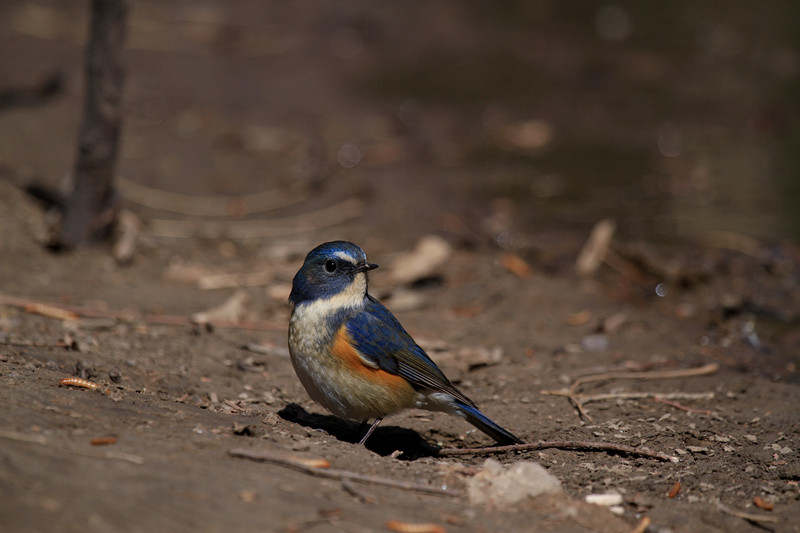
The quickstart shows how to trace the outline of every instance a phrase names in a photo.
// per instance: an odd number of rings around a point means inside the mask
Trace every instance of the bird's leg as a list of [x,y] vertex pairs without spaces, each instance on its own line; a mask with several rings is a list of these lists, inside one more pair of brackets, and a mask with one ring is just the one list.
[[[363,438],[360,440],[359,445],[364,445],[364,444],[368,438],[382,421],[382,418],[376,418],[376,419],[373,423],[369,428]],[[364,424],[366,424],[366,421],[364,421]]]

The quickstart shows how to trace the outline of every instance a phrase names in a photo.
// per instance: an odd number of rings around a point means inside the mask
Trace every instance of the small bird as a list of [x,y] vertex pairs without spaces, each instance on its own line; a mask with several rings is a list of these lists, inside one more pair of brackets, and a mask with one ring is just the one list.
[[311,250],[294,278],[289,300],[293,307],[289,327],[289,346],[292,364],[301,382],[312,399],[339,417],[366,422],[375,419],[359,444],[363,444],[386,416],[411,408],[439,411],[462,417],[501,444],[522,443],[520,439],[485,416],[470,399],[457,390],[427,354],[416,343],[390,311],[368,293],[367,272],[379,266],[368,262],[365,253],[355,244],[344,241],[335,241],[322,244]]

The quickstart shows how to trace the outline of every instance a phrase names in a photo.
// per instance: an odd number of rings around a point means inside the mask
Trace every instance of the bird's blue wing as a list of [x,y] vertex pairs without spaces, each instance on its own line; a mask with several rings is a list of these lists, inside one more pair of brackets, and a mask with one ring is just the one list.
[[402,376],[416,389],[448,393],[458,400],[470,406],[475,404],[456,389],[437,366],[415,342],[389,310],[372,297],[368,295],[366,305],[345,322],[346,330],[353,342],[354,347],[367,362],[389,373]]

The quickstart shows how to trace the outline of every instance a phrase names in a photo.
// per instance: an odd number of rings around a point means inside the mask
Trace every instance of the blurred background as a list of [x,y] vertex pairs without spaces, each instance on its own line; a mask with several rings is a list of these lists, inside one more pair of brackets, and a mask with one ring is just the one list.
[[[392,238],[404,245],[431,231],[467,235],[474,230],[490,235],[502,247],[522,251],[556,242],[564,231],[585,233],[601,217],[615,218],[620,236],[650,241],[703,240],[723,232],[773,241],[796,241],[800,235],[800,7],[790,0],[752,2],[640,1],[566,3],[549,0],[491,3],[468,1],[365,2],[141,1],[130,2],[124,125],[118,171],[121,193],[144,213],[161,205],[153,199],[154,190],[206,197],[269,194],[283,195],[276,206],[228,205],[224,215],[258,220],[327,209],[351,211],[370,227],[358,236]],[[89,21],[89,3],[75,0],[5,0],[0,12],[0,173],[18,186],[35,181],[56,188],[73,167],[83,95],[83,56]],[[158,216],[166,219],[208,214],[189,207]]]
[[[0,405],[0,463],[0,525],[50,532],[55,523],[83,531],[179,531],[348,529],[378,531],[391,517],[446,524],[447,530],[528,531],[532,525],[554,531],[630,531],[643,516],[661,531],[739,531],[743,519],[723,516],[720,504],[752,513],[756,495],[788,526],[797,530],[800,370],[800,4],[797,0],[419,1],[130,0],[122,136],[115,180],[121,200],[115,243],[56,255],[47,250],[49,222],[57,218],[23,189],[56,196],[74,169],[84,100],[84,57],[90,18],[89,0],[0,0]],[[431,457],[415,464],[396,458],[394,432],[386,436],[386,458],[317,433],[317,414],[287,359],[288,298],[293,277],[311,247],[333,238],[357,242],[380,267],[370,279],[370,293],[385,303],[453,381],[503,424],[528,439],[612,440],[681,455],[680,463],[657,463],[615,455],[549,451],[536,454],[572,496],[618,489],[625,497],[626,528],[589,506],[576,515],[563,498],[531,512],[490,513],[468,503],[395,491],[362,498],[329,482],[222,458],[231,446],[254,446],[329,459],[332,466],[404,478],[458,486],[462,474]],[[411,430],[412,452],[422,441],[460,446],[478,442],[451,416],[431,420],[412,413],[378,429]],[[587,409],[597,418],[589,426],[556,390],[587,377],[585,392],[612,391]],[[661,384],[642,379],[606,384],[617,372],[705,369]],[[65,376],[95,379],[113,391],[109,396],[58,387]],[[115,461],[102,460],[90,437],[119,436]],[[641,400],[623,401],[621,390],[646,393]],[[680,479],[685,485],[676,499],[664,496]]]

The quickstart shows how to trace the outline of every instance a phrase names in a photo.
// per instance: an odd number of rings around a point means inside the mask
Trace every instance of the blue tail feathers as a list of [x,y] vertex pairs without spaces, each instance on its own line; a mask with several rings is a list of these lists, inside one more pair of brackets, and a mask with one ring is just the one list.
[[522,444],[523,441],[510,432],[500,426],[487,417],[475,407],[467,405],[461,402],[457,402],[457,408],[467,421],[502,445],[517,444]]

